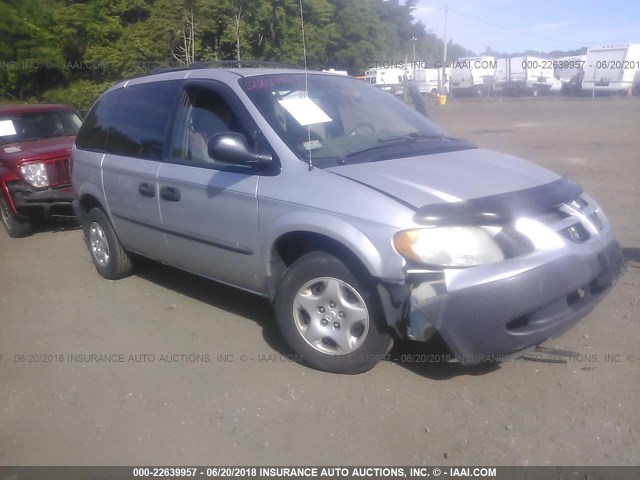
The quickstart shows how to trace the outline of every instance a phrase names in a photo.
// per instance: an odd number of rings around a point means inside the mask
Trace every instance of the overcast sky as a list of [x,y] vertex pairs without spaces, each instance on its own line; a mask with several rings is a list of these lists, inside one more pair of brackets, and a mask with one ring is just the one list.
[[510,53],[528,50],[544,51],[561,50],[573,50],[584,46],[635,43],[640,43],[640,0],[582,0],[419,0],[414,16],[423,22],[427,28],[439,36],[443,37],[445,4],[449,5],[448,26],[448,38],[477,53],[490,46],[497,51]]

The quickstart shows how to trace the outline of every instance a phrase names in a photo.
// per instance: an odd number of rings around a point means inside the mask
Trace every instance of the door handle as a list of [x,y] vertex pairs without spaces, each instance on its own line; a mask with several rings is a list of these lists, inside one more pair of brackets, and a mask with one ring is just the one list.
[[139,184],[138,189],[139,193],[144,196],[149,197],[154,197],[155,195],[156,190],[154,186],[148,183],[144,182]]
[[160,197],[167,201],[175,202],[179,202],[181,198],[180,190],[173,187],[164,186],[160,188]]

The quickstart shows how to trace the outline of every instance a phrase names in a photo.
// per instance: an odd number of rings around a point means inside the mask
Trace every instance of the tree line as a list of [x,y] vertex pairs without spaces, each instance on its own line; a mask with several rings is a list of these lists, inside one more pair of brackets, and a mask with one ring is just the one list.
[[[41,101],[70,103],[80,109],[88,108],[102,91],[117,80],[146,72],[157,68],[188,65],[194,61],[250,60],[271,61],[302,66],[303,59],[300,0],[1,0],[0,6],[0,95],[2,101]],[[412,15],[418,0],[302,0],[307,60],[309,68],[346,70],[353,75],[362,74],[369,64],[378,61],[412,59],[414,44],[417,58],[431,61],[442,60],[443,41]],[[453,59],[472,53],[450,42],[448,58]]]

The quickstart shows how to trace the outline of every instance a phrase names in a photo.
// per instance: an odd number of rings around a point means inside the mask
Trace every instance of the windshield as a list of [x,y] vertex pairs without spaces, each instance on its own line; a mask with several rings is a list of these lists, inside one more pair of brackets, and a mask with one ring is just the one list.
[[4,144],[30,141],[60,136],[69,136],[76,135],[80,126],[81,121],[75,112],[71,110],[51,110],[47,111],[34,111],[12,114],[0,114],[0,144]]
[[[406,148],[399,152],[395,148],[394,155],[400,157],[415,154],[423,145],[446,141],[446,133],[432,122],[389,94],[361,80],[335,76],[310,74],[306,80],[304,74],[276,74],[253,77],[247,77],[240,80],[241,86],[261,113],[280,137],[302,161],[315,161],[326,159],[344,160],[372,150],[401,146]],[[308,81],[308,97],[305,92]]]

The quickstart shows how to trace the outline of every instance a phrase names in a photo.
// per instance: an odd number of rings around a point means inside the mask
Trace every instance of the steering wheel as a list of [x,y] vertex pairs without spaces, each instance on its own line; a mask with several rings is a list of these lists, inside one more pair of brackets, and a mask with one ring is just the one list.
[[68,136],[67,129],[63,127],[59,127],[61,128],[56,128],[52,133],[51,135],[54,136]]
[[352,136],[359,135],[364,133],[366,132],[359,133],[358,130],[367,129],[372,133],[375,132],[375,129],[370,123],[366,122],[362,122],[356,125],[348,131],[347,136]]

